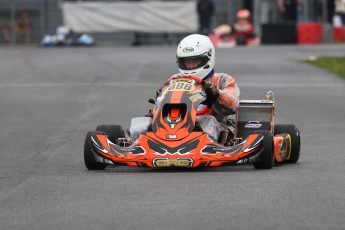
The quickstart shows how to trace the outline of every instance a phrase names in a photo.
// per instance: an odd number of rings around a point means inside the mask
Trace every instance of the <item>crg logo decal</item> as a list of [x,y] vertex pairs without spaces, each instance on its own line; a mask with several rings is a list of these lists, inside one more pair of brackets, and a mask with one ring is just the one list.
[[195,49],[191,47],[187,47],[183,49],[183,52],[188,53],[195,51],[193,50]]
[[153,161],[154,168],[155,167],[191,167],[193,164],[193,160],[190,158],[182,159],[176,158],[178,159],[160,158],[155,158]]

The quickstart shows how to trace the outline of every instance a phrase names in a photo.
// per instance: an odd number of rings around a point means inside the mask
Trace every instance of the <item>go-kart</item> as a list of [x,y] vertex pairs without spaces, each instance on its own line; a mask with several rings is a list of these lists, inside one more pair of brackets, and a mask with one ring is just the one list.
[[208,36],[212,42],[215,47],[220,48],[229,48],[239,46],[256,46],[260,44],[261,43],[260,38],[254,35],[254,34],[247,35],[244,33],[240,33],[235,31],[234,26],[224,24],[215,28]]
[[91,46],[95,45],[95,43],[94,39],[91,35],[87,34],[79,34],[75,33],[70,29],[67,27],[61,26],[56,29],[56,34],[52,35],[45,35],[42,39],[40,43],[40,46],[47,47],[68,46]]
[[229,48],[239,46],[256,46],[260,44],[260,40],[258,37],[248,38],[247,38],[243,36],[227,35],[223,36],[219,36],[215,34],[210,34],[209,37],[215,47],[220,48]]
[[67,46],[91,46],[95,45],[95,41],[94,41],[93,37],[87,34],[83,34],[73,37],[66,37],[68,38],[57,36],[59,35],[45,35],[41,41],[39,46],[48,47]]
[[[84,161],[88,170],[103,170],[109,165],[124,165],[136,167],[162,168],[169,167],[185,167],[190,168],[245,164],[253,164],[255,169],[270,169],[274,164],[283,162],[296,163],[300,155],[300,132],[294,125],[274,125],[275,110],[274,105],[274,94],[270,91],[266,96],[266,100],[241,100],[237,112],[230,116],[224,129],[220,134],[217,142],[203,131],[197,121],[196,117],[211,113],[209,108],[198,111],[199,105],[205,100],[207,96],[203,88],[203,83],[200,78],[193,76],[171,77],[165,84],[164,90],[158,100],[150,99],[155,105],[151,113],[135,124],[131,124],[131,132],[123,130],[120,125],[99,125],[95,131],[88,132],[85,140],[84,151]],[[136,130],[141,126],[139,133],[132,132],[132,126],[137,126]],[[137,135],[132,142],[131,135]]]

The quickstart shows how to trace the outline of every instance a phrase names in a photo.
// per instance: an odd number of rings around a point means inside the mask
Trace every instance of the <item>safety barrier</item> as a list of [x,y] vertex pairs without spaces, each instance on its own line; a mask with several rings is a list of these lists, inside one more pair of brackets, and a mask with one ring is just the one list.
[[345,42],[345,27],[335,27],[333,31],[334,38],[334,42],[339,43]]
[[301,22],[303,23],[299,23],[297,27],[297,31],[298,44],[318,44],[323,42],[323,27],[321,23],[315,22]]

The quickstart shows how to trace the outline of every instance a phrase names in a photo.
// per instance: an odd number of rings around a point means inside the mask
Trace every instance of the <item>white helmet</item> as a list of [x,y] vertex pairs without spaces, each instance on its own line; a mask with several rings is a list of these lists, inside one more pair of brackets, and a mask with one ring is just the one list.
[[56,30],[56,34],[58,35],[62,35],[65,36],[69,34],[70,33],[70,29],[67,27],[63,26],[59,26]]
[[[186,37],[182,40],[178,46],[176,56],[179,69],[180,73],[184,75],[193,75],[198,77],[202,79],[208,75],[213,69],[215,64],[215,49],[210,39],[206,36],[198,34],[193,34]],[[185,63],[185,59],[200,58],[201,62],[196,68],[192,69],[188,69]]]

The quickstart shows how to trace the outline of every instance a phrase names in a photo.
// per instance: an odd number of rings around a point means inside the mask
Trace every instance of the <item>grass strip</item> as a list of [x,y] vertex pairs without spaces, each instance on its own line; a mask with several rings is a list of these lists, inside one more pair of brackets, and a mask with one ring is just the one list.
[[313,65],[327,70],[333,73],[334,73],[344,79],[345,79],[345,56],[337,57],[319,56],[321,57],[310,57],[302,62],[305,62]]

